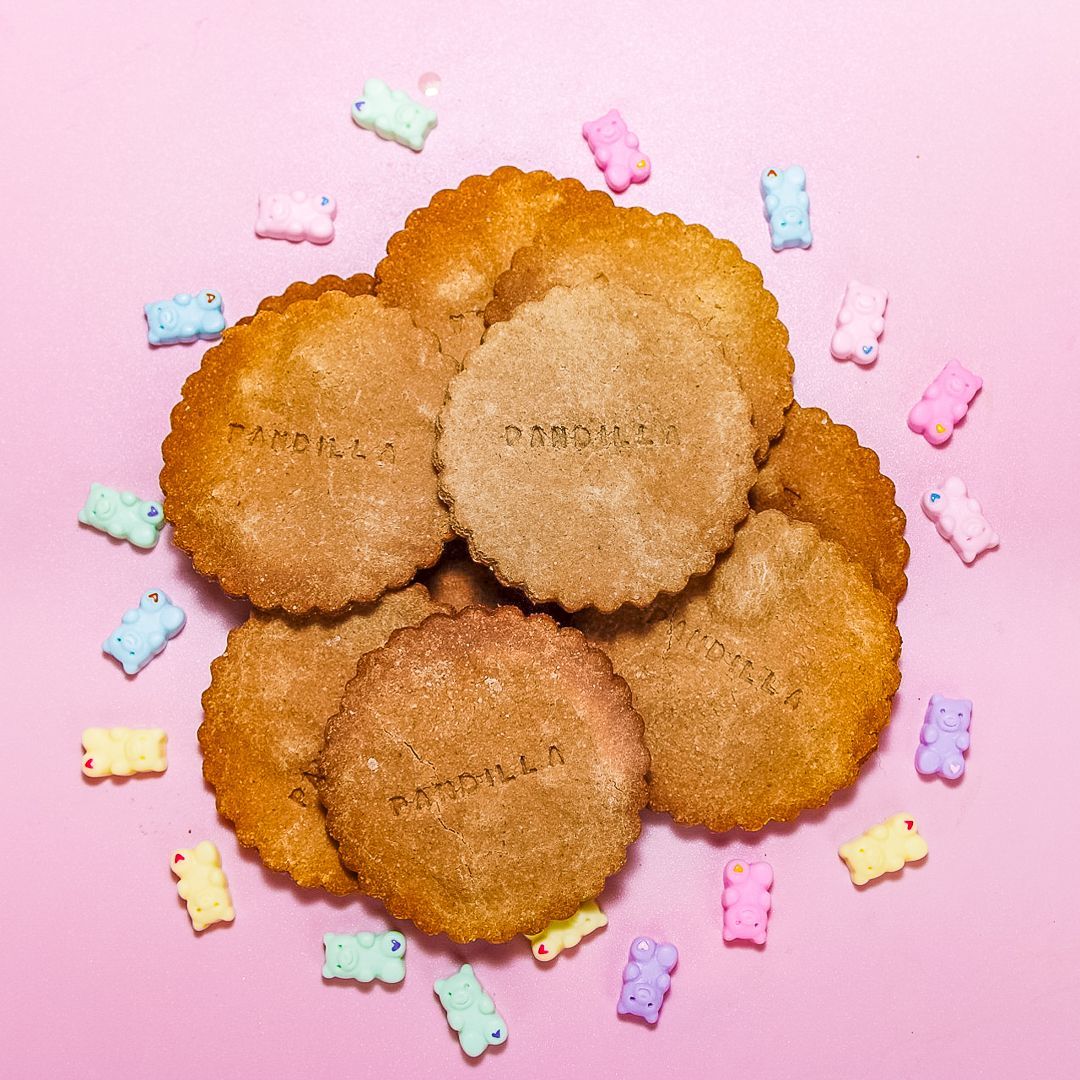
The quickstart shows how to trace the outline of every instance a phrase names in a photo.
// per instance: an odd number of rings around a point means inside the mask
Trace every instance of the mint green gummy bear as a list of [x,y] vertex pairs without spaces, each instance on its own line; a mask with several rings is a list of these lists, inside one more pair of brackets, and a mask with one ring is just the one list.
[[508,1033],[506,1022],[496,1010],[493,1001],[484,991],[469,964],[463,964],[457,973],[446,979],[435,980],[434,989],[446,1012],[447,1020],[451,1028],[458,1033],[461,1048],[469,1057],[478,1057],[491,1045],[499,1045],[506,1041]]
[[330,933],[324,934],[325,958],[323,978],[353,979],[365,983],[377,980],[389,983],[398,983],[405,978],[405,965],[406,937],[398,931],[389,931],[377,935],[370,932],[341,935]]
[[142,500],[130,492],[116,490],[95,482],[91,486],[90,492],[84,505],[78,515],[78,520],[119,539],[126,539],[136,546],[143,548],[154,548],[165,519],[161,503]]

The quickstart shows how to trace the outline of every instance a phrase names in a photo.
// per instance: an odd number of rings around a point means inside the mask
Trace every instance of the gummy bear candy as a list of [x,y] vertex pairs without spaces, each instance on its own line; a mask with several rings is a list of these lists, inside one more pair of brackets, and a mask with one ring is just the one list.
[[375,78],[366,80],[362,97],[354,101],[351,112],[354,122],[363,128],[374,132],[382,138],[395,141],[417,152],[423,149],[428,134],[437,123],[437,114],[431,109],[414,101],[403,90],[391,90],[385,82]]
[[563,951],[574,947],[587,935],[607,925],[608,920],[595,901],[589,901],[582,905],[570,918],[551,922],[542,932],[525,936],[530,940],[534,957],[543,962],[552,960]]
[[648,157],[640,151],[638,137],[627,129],[626,123],[618,110],[612,109],[599,119],[583,125],[582,133],[593,153],[596,164],[603,171],[607,185],[617,193],[623,192],[633,183],[641,183],[648,179],[651,173],[651,164]]
[[981,503],[969,496],[965,482],[957,477],[949,477],[940,488],[933,489],[923,494],[922,505],[925,514],[935,523],[938,533],[949,542],[960,555],[964,562],[970,564],[980,553],[999,546],[999,537],[989,524],[982,511]]
[[861,365],[869,365],[878,358],[878,341],[884,330],[885,325],[884,316],[888,298],[887,291],[852,280],[848,283],[830,348],[833,356],[839,360],[851,360]]
[[182,609],[172,603],[168,596],[159,588],[143,594],[138,608],[130,609],[123,615],[120,626],[102,645],[103,651],[120,662],[128,675],[135,675],[165,648],[167,641],[178,634],[185,624],[186,616]]
[[920,774],[929,776],[938,775],[950,780],[959,779],[965,771],[965,753],[970,746],[970,726],[972,702],[966,699],[950,699],[935,693],[929,701],[920,733],[920,745],[916,753],[915,766]]
[[870,829],[860,836],[842,845],[839,850],[839,856],[847,863],[852,882],[857,885],[861,885],[884,874],[901,870],[906,862],[922,860],[929,852],[925,840],[920,836],[914,818],[907,814],[897,814]]
[[148,342],[155,346],[194,341],[198,338],[209,339],[219,337],[225,325],[220,292],[206,291],[196,294],[177,294],[172,299],[153,302],[143,307],[148,326]]
[[84,505],[78,514],[78,520],[119,539],[126,539],[136,546],[148,549],[156,545],[160,531],[165,521],[162,503],[141,500],[130,492],[114,490],[96,482],[91,484],[90,492]]
[[914,432],[922,435],[934,446],[944,444],[953,435],[954,425],[966,415],[970,403],[983,385],[983,380],[954,360],[949,362],[925,391],[922,398],[911,410],[908,417],[908,426]]
[[263,194],[259,196],[257,220],[255,226],[255,233],[260,236],[298,242],[305,240],[318,244],[329,243],[334,237],[334,219],[336,215],[336,201],[328,195],[308,196],[302,190],[290,194]]
[[506,1022],[496,1010],[493,1001],[484,991],[469,964],[463,964],[457,973],[445,979],[436,980],[433,988],[445,1010],[448,1024],[458,1035],[461,1048],[470,1057],[478,1057],[491,1045],[499,1045],[506,1041],[508,1034]]
[[391,984],[401,982],[405,976],[405,954],[407,943],[405,936],[397,931],[388,931],[377,935],[369,932],[342,935],[330,933],[324,934],[325,960],[322,974],[324,978],[354,979],[364,984],[376,980]]
[[652,939],[644,936],[635,939],[630,946],[628,963],[623,972],[623,985],[617,1008],[617,1013],[639,1016],[651,1024],[656,1023],[666,993],[671,983],[670,973],[679,960],[676,947],[669,943],[658,944]]
[[809,198],[805,190],[806,172],[801,166],[793,165],[785,170],[769,169],[763,171],[761,178],[761,188],[764,199],[764,213],[770,224],[771,244],[774,251],[792,247],[809,248],[813,242],[809,218]]
[[226,877],[221,867],[220,853],[212,842],[202,841],[193,849],[179,849],[173,852],[170,862],[173,873],[179,878],[177,889],[179,896],[187,902],[187,908],[194,930],[200,931],[217,922],[232,921],[235,915]]
[[116,727],[110,729],[90,728],[84,730],[82,739],[85,755],[82,765],[82,772],[89,777],[124,776],[145,772],[163,772],[167,767],[166,749],[167,735],[163,729],[135,729]]
[[728,862],[724,868],[722,902],[724,909],[724,923],[723,936],[725,941],[749,940],[762,945],[766,943],[769,914],[771,909],[771,889],[773,882],[773,870],[768,862],[751,862],[736,859]]

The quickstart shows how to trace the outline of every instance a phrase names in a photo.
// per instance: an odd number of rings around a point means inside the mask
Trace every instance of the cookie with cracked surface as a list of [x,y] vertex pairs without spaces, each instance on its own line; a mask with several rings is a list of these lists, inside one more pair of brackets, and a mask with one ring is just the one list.
[[253,320],[255,316],[264,311],[282,312],[293,303],[306,299],[316,299],[325,292],[336,291],[350,296],[374,294],[374,278],[371,274],[361,273],[343,279],[336,275],[326,275],[311,283],[305,282],[294,282],[280,295],[265,297],[259,304],[255,312],[236,321],[235,326],[245,325]]
[[191,555],[196,571],[219,579],[227,594],[248,596],[257,608],[282,608],[292,614],[339,611],[351,602],[367,602],[412,580],[418,568],[434,565],[449,534],[447,512],[439,499],[432,461],[436,415],[455,364],[441,353],[433,335],[416,327],[407,313],[369,296],[353,297],[334,291],[290,305],[283,313],[264,312],[205,353],[200,369],[187,379],[163,447],[162,487],[166,517],[174,524],[174,542]]
[[632,689],[635,706],[644,719],[651,760],[650,807],[670,813],[678,822],[722,832],[737,827],[754,830],[824,804],[836,790],[853,783],[889,718],[892,697],[899,686],[899,639],[890,602],[874,588],[868,571],[838,544],[824,540],[814,528],[770,509],[747,519],[713,572],[692,582],[681,595],[663,598],[644,611],[625,609],[611,616],[588,612],[574,620],[590,640],[603,647]]
[[655,298],[641,296],[623,286],[595,283],[572,288],[556,287],[538,301],[522,305],[509,321],[492,326],[451,384],[440,417],[436,456],[440,493],[450,507],[453,528],[468,541],[473,558],[491,566],[502,583],[521,589],[534,603],[553,601],[571,612],[590,605],[609,612],[624,603],[647,604],[660,592],[679,592],[691,575],[707,572],[748,510],[747,494],[756,477],[749,403],[732,368],[718,360],[699,324]]
[[502,166],[491,174],[470,176],[456,188],[439,191],[427,207],[412,211],[402,228],[387,241],[387,256],[376,266],[376,293],[389,303],[410,309],[419,325],[436,333],[443,351],[459,362],[479,343],[484,328],[483,311],[492,298],[495,279],[510,266],[515,250],[530,242],[544,223],[581,213],[586,207],[612,205],[609,195],[586,188],[577,179],[557,179],[545,171],[524,172],[512,166]]
[[395,632],[385,646],[363,657],[326,729],[319,790],[343,862],[357,873],[361,890],[384,901],[392,916],[410,919],[427,934],[445,933],[455,941],[504,941],[520,933],[535,933],[600,893],[607,878],[623,866],[627,846],[638,836],[648,762],[640,722],[624,680],[613,674],[608,657],[572,628],[560,628],[546,615],[527,616],[513,606],[491,609],[472,607],[454,616],[433,615],[418,627]]
[[749,495],[753,510],[777,509],[792,519],[812,523],[824,538],[840,543],[869,570],[875,585],[895,606],[907,589],[905,569],[910,551],[904,536],[906,516],[897,504],[894,482],[882,473],[877,453],[860,445],[857,435],[850,427],[834,423],[824,410],[799,406],[796,401],[787,412],[783,433],[773,446]]
[[778,301],[764,288],[760,268],[744,259],[734,243],[718,238],[702,225],[688,225],[672,214],[653,214],[641,208],[591,204],[573,215],[546,221],[533,242],[515,253],[511,267],[496,281],[494,298],[484,312],[487,325],[507,320],[520,304],[539,299],[556,285],[572,286],[600,280],[624,285],[639,293],[659,297],[676,310],[696,318],[707,331],[726,362],[735,369],[751,402],[756,437],[755,456],[761,461],[783,424],[784,411],[792,400],[793,361],[788,350],[788,329],[777,319]]
[[240,843],[256,849],[267,868],[286,872],[300,885],[342,894],[357,890],[356,878],[341,865],[336,846],[326,833],[325,816],[313,782],[315,760],[322,750],[326,719],[336,711],[344,688],[363,654],[384,644],[395,629],[416,624],[444,607],[432,602],[423,586],[414,585],[336,618],[297,619],[254,611],[245,623],[230,632],[225,652],[211,663],[211,684],[202,697],[204,716],[198,735],[203,754],[203,776],[215,789],[218,812],[233,824]]

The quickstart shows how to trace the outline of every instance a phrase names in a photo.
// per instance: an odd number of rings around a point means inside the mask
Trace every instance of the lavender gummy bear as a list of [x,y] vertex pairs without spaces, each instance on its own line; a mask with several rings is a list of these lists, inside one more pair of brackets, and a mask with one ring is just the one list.
[[628,1014],[641,1017],[651,1024],[655,1024],[666,993],[671,984],[670,973],[677,963],[678,955],[676,947],[669,943],[657,944],[652,938],[641,937],[634,939],[629,951],[629,961],[623,972],[623,985],[617,1008],[618,1014]]
[[920,735],[920,745],[915,756],[915,767],[921,775],[939,775],[947,779],[959,779],[965,771],[964,753],[970,746],[969,724],[971,719],[972,701],[964,699],[950,699],[936,693],[930,698]]

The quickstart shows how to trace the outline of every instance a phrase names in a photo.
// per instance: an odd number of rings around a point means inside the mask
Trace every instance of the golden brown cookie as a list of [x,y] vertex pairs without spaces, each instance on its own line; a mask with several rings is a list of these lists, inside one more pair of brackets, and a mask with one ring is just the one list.
[[624,602],[646,605],[660,592],[678,592],[692,574],[704,573],[731,542],[735,525],[748,513],[747,493],[755,478],[749,405],[733,370],[719,360],[698,323],[655,298],[643,297],[624,287],[597,282],[569,289],[557,286],[538,301],[522,305],[507,322],[495,324],[452,382],[440,417],[436,457],[441,495],[450,507],[453,528],[467,539],[474,558],[492,566],[501,582],[522,589],[533,602],[554,601],[571,611],[590,605],[610,612]]
[[521,604],[526,601],[522,594],[502,586],[489,567],[473,561],[463,540],[456,539],[445,547],[438,563],[432,568],[422,573],[422,579],[434,601],[456,612],[475,605],[493,608],[503,604]]
[[907,588],[905,569],[910,550],[904,538],[906,516],[896,503],[894,483],[881,473],[879,459],[873,451],[859,445],[857,434],[847,426],[835,424],[823,410],[791,404],[783,431],[760,470],[749,499],[754,510],[778,509],[791,518],[813,524],[824,538],[838,542],[869,570],[876,587],[896,606]]
[[374,278],[365,272],[343,279],[335,275],[325,275],[313,283],[295,282],[288,286],[283,294],[267,297],[260,301],[255,313],[237,320],[234,326],[242,326],[252,321],[256,314],[266,310],[280,312],[293,303],[305,299],[316,299],[324,293],[330,291],[342,292],[350,296],[374,294]]
[[196,570],[218,578],[227,593],[248,596],[258,608],[282,607],[290,613],[333,612],[352,602],[365,602],[412,579],[417,568],[434,564],[449,530],[431,462],[435,418],[455,363],[440,353],[433,335],[416,327],[406,312],[388,307],[373,297],[327,292],[316,300],[298,301],[281,313],[263,312],[245,327],[236,328],[204,356],[201,369],[187,379],[163,448],[162,486],[166,516],[174,525],[174,542],[192,555]]
[[199,730],[204,776],[215,789],[219,814],[233,822],[240,843],[257,849],[264,863],[271,869],[287,872],[298,884],[340,894],[357,890],[355,877],[341,865],[336,847],[326,832],[324,814],[313,783],[314,762],[321,751],[326,719],[337,710],[342,692],[363,654],[384,644],[394,629],[415,624],[441,609],[418,584],[333,619],[312,618],[304,621],[255,611],[243,625],[230,631],[226,652],[211,663],[211,685],[202,696],[204,719]]
[[413,211],[387,244],[387,255],[376,268],[376,293],[388,302],[411,310],[418,324],[436,333],[445,352],[459,362],[482,338],[484,306],[491,300],[496,277],[509,267],[515,250],[530,242],[544,222],[582,212],[586,207],[611,205],[611,198],[602,192],[588,190],[576,179],[557,179],[542,171],[526,173],[507,165],[486,176],[467,177],[457,188],[438,192],[427,207]]
[[572,914],[583,901],[594,898],[625,861],[625,849],[639,834],[648,758],[626,683],[612,673],[610,660],[574,629],[561,629],[546,615],[525,616],[516,607],[472,608],[454,616],[434,615],[416,628],[397,631],[383,648],[364,656],[345,692],[339,713],[328,721],[320,784],[329,830],[339,844],[342,861],[357,872],[362,891],[383,900],[392,916],[410,919],[425,933],[445,933],[460,943],[482,938],[497,943]]
[[684,824],[703,824],[718,832],[738,827],[755,831],[771,820],[787,821],[804,809],[823,805],[834,791],[852,783],[888,720],[891,700],[899,684],[899,639],[889,601],[873,588],[868,572],[837,544],[822,539],[812,526],[790,520],[775,510],[748,518],[713,573],[694,581],[680,596],[660,600],[644,611],[625,609],[610,617],[589,612],[575,620],[590,639],[605,649],[629,684],[646,726],[646,741],[652,756],[649,803]]
[[784,411],[792,399],[793,362],[788,349],[788,331],[777,318],[777,301],[763,286],[760,269],[743,259],[734,243],[717,238],[701,225],[687,225],[672,214],[655,215],[643,209],[589,204],[574,214],[547,221],[535,241],[515,254],[512,267],[495,282],[495,298],[484,312],[488,325],[505,320],[519,304],[542,297],[554,285],[574,285],[599,280],[622,284],[640,293],[660,297],[677,310],[693,316],[714,334],[728,363],[735,368],[751,403],[757,439],[756,456],[760,461],[782,426]]

